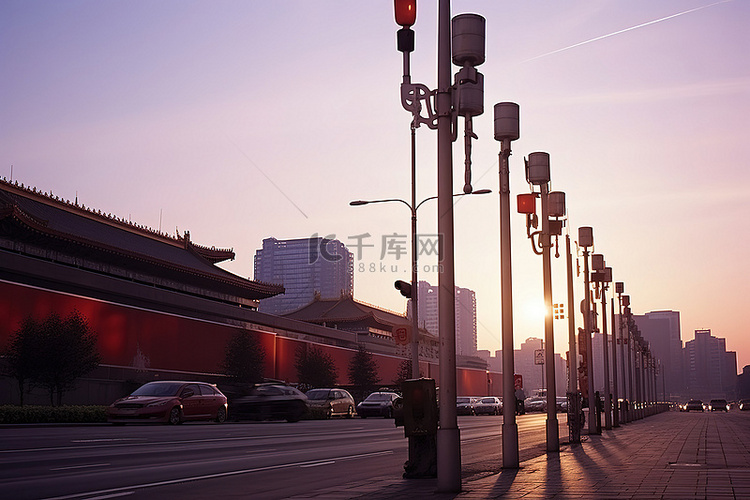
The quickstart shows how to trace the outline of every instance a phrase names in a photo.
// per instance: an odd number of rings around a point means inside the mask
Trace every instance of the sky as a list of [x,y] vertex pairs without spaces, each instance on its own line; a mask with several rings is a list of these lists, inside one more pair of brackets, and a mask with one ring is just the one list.
[[[0,9],[0,176],[174,235],[187,231],[198,245],[234,248],[236,259],[222,266],[241,276],[253,278],[253,256],[265,237],[302,238],[333,235],[355,251],[355,299],[403,313],[407,303],[392,286],[395,279],[409,280],[409,210],[399,203],[350,207],[351,199],[411,198],[409,113],[400,106],[402,55],[398,52],[391,0],[171,1],[1,0]],[[744,311],[749,296],[750,144],[746,137],[750,123],[750,2],[742,0],[486,1],[453,1],[452,14],[477,13],[486,18],[486,62],[477,68],[485,77],[485,113],[474,118],[473,175],[475,189],[492,189],[493,194],[458,198],[455,205],[456,285],[476,291],[479,349],[501,349],[499,262],[498,142],[493,139],[493,105],[507,100],[520,105],[521,137],[511,145],[511,195],[530,192],[523,173],[523,158],[536,150],[550,153],[552,189],[566,192],[570,235],[575,241],[579,226],[593,226],[596,253],[603,253],[616,281],[624,282],[635,315],[658,310],[680,311],[683,342],[693,339],[695,330],[709,328],[737,353],[738,369],[750,364],[750,332]],[[542,260],[531,251],[522,214],[511,214],[515,345],[544,334]],[[418,1],[411,81],[436,87],[436,2]],[[436,195],[436,133],[423,125],[417,131],[418,200]],[[436,202],[429,201],[419,209],[419,235],[436,235]],[[553,302],[566,302],[565,261],[553,258]],[[420,255],[420,278],[437,284],[436,255]],[[460,139],[453,147],[456,193],[463,189],[463,145]],[[567,351],[567,320],[555,322],[555,350]],[[583,299],[582,277],[575,280],[576,303]]]

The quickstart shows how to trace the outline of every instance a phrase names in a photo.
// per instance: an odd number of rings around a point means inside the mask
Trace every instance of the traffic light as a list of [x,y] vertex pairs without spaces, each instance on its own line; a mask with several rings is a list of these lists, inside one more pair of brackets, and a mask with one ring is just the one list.
[[400,280],[396,280],[394,284],[395,288],[406,298],[412,298],[412,286],[408,283]]
[[554,304],[554,319],[565,319],[564,308],[564,304]]
[[416,0],[395,0],[394,5],[395,19],[397,24],[405,28],[412,26],[416,20]]

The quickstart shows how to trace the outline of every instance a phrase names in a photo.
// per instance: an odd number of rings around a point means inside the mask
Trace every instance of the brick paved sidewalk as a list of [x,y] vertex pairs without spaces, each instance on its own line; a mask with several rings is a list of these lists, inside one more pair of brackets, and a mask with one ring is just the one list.
[[630,423],[597,436],[591,436],[581,445],[563,445],[560,453],[546,454],[522,463],[519,470],[507,470],[473,481],[463,481],[463,492],[456,494],[439,494],[435,492],[436,480],[405,480],[397,478],[340,488],[335,491],[319,492],[317,498],[419,499],[423,498],[452,499],[522,498],[527,499],[607,499],[750,499],[750,413],[734,410],[728,413],[689,413],[667,412]]

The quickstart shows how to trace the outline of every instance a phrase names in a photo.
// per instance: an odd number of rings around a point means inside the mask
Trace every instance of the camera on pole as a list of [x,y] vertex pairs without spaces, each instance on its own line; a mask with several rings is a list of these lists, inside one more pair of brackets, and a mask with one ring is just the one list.
[[411,284],[401,280],[397,280],[394,284],[395,288],[406,298],[412,298],[412,286]]

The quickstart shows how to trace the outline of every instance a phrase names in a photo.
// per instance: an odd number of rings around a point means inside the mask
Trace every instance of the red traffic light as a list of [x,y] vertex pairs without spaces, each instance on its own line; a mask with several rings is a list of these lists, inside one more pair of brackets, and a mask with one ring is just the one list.
[[535,206],[536,198],[534,194],[519,194],[517,197],[517,205],[519,213],[531,214],[535,214]]
[[410,27],[416,22],[416,0],[394,0],[394,6],[396,23],[403,27]]

